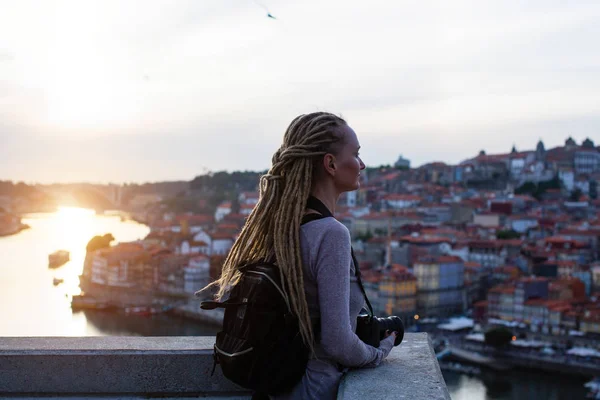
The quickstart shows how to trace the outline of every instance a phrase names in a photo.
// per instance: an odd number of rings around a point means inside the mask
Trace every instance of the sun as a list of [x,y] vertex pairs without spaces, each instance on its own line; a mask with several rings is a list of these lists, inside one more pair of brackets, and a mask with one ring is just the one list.
[[89,227],[95,214],[94,210],[75,207],[59,207],[59,208],[55,216],[58,229],[67,243],[69,248],[75,248],[81,243],[81,234],[86,234],[90,227]]

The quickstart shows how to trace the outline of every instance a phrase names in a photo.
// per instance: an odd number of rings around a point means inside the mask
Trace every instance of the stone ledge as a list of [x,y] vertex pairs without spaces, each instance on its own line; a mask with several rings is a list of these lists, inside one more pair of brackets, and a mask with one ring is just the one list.
[[[0,396],[19,398],[59,397],[74,398],[116,398],[129,399],[153,397],[172,398],[189,397],[234,398],[238,399],[249,398],[248,392],[225,379],[218,367],[211,377],[213,337],[24,337],[20,338],[0,338]],[[408,398],[412,400],[427,399],[450,399],[429,340],[425,333],[407,334],[402,345],[393,349],[389,356],[379,368],[353,370],[347,374],[340,386],[339,399],[375,399]]]
[[406,399],[451,400],[429,338],[426,333],[415,333],[413,334],[406,334],[401,345],[393,348],[392,353],[376,368],[351,370],[343,379],[339,388],[338,399],[343,400],[366,399]]

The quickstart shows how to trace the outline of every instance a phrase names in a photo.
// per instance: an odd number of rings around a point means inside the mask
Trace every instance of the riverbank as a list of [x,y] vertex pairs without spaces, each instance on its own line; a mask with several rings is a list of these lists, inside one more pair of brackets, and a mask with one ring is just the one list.
[[26,224],[21,223],[16,227],[11,227],[10,229],[4,230],[0,230],[0,237],[5,237],[15,235],[19,233],[24,230],[32,228],[30,226]]
[[214,310],[202,310],[200,307],[200,301],[194,298],[182,303],[175,305],[160,306],[156,303],[152,306],[127,306],[104,300],[99,300],[89,295],[78,295],[72,297],[71,306],[73,311],[87,310],[104,311],[125,316],[146,317],[150,317],[162,314],[170,315],[174,315],[187,320],[199,322],[214,327],[218,327],[222,326],[224,314],[224,310],[220,309]]
[[124,314],[150,315],[168,313],[192,320],[216,326],[221,326],[224,314],[223,309],[211,310],[201,310],[200,305],[201,300],[190,294],[178,292],[160,292],[148,290],[138,290],[134,291],[129,288],[111,287],[95,284],[80,276],[80,286],[83,294],[72,297],[71,306],[74,310],[81,309],[110,310]]
[[577,355],[567,349],[553,349],[549,346],[535,347],[526,346],[527,342],[512,342],[503,348],[495,348],[484,343],[467,339],[466,334],[445,339],[448,345],[437,352],[438,360],[452,360],[490,369],[511,370],[519,369],[524,370],[564,374],[583,379],[588,379],[594,376],[600,376],[600,360],[596,357]]

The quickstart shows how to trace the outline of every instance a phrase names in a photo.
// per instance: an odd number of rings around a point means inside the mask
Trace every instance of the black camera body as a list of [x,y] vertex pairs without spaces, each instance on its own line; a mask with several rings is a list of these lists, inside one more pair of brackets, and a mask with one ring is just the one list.
[[402,320],[396,316],[392,316],[384,318],[368,315],[359,315],[357,318],[356,334],[363,342],[376,348],[378,348],[382,339],[384,339],[386,331],[393,332],[397,332],[397,335],[393,346],[398,346],[402,342],[404,334],[404,326]]

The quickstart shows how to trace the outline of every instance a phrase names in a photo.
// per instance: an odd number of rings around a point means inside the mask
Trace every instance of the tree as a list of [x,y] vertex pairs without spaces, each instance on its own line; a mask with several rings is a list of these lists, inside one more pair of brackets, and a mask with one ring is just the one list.
[[541,200],[545,192],[549,189],[561,189],[559,176],[555,175],[551,180],[547,181],[543,181],[536,184],[535,182],[528,181],[523,184],[514,190],[515,194],[528,194],[537,199],[537,200]]
[[360,240],[361,241],[366,242],[373,237],[372,231],[368,230],[364,233],[356,235],[356,240]]
[[486,345],[490,345],[496,347],[503,347],[507,345],[512,341],[513,335],[512,331],[504,327],[498,327],[490,329],[486,332],[484,336]]
[[582,192],[579,188],[577,188],[571,192],[569,199],[570,201],[575,202],[579,201],[579,200],[583,193]]
[[93,237],[88,243],[86,247],[86,252],[92,252],[104,248],[108,248],[111,242],[115,240],[112,234],[108,233],[100,237],[99,235]]
[[502,230],[498,231],[496,235],[497,239],[519,239],[521,235],[517,232],[511,229],[509,230]]
[[240,204],[238,195],[235,194],[237,193],[233,193],[233,194],[231,197],[231,212],[234,213],[239,213],[240,211],[241,204]]

